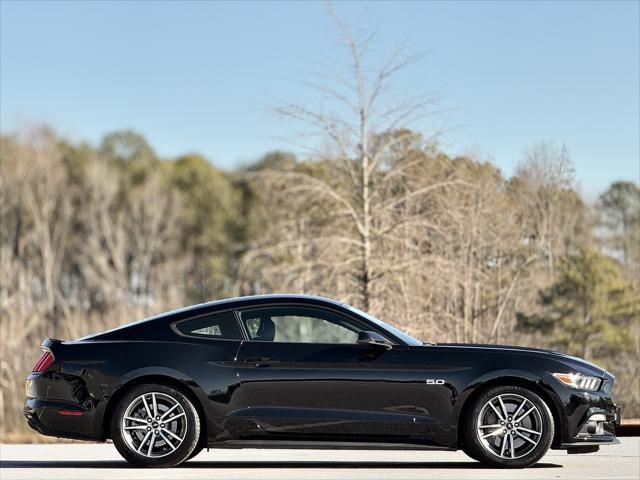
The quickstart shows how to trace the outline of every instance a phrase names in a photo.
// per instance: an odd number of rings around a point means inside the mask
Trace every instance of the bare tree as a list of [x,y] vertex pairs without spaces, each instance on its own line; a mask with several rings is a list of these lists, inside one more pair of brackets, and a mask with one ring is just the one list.
[[[2,221],[3,239],[0,249],[0,334],[2,354],[0,361],[1,407],[18,410],[22,401],[17,382],[28,369],[29,358],[23,351],[24,342],[33,335],[40,335],[45,327],[56,329],[64,323],[67,301],[63,289],[63,271],[71,228],[71,192],[65,188],[67,177],[56,138],[48,129],[37,129],[15,138],[2,140],[0,171],[0,217]],[[7,426],[0,427],[0,434],[16,426],[10,419]]]
[[527,151],[523,160],[516,169],[516,177],[522,181],[521,200],[525,207],[530,230],[530,239],[537,243],[541,254],[547,259],[547,269],[549,281],[554,280],[555,270],[555,260],[558,254],[562,254],[564,247],[561,240],[566,237],[567,230],[572,226],[565,223],[562,217],[562,196],[573,187],[574,171],[569,156],[568,149],[564,145],[559,148],[550,142],[541,142]]
[[[383,65],[372,72],[366,62],[366,52],[372,37],[358,38],[329,7],[329,12],[340,34],[341,45],[348,53],[350,63],[347,73],[330,69],[325,83],[309,84],[327,100],[323,109],[313,109],[297,104],[282,104],[278,112],[307,126],[306,136],[318,138],[322,148],[309,142],[303,145],[313,154],[306,166],[285,171],[262,171],[251,175],[269,188],[271,200],[289,205],[288,215],[273,228],[288,235],[271,237],[272,242],[259,241],[245,259],[245,265],[262,253],[287,250],[301,268],[315,274],[313,291],[326,290],[334,294],[341,293],[366,309],[378,311],[384,307],[387,285],[400,271],[420,266],[419,252],[413,250],[413,258],[400,259],[389,252],[397,253],[405,241],[401,235],[403,228],[424,226],[428,223],[424,216],[409,206],[444,187],[461,183],[453,178],[435,183],[423,178],[421,183],[409,177],[415,164],[429,160],[425,156],[409,154],[435,139],[423,140],[422,136],[406,128],[432,112],[434,103],[431,97],[419,96],[402,101],[390,94],[391,81],[398,72],[415,61],[416,57],[404,55],[401,49],[394,51]],[[262,282],[264,290],[287,286],[305,291],[304,283],[283,283],[282,274]],[[271,269],[291,270],[291,259],[272,264]],[[313,209],[324,212],[321,221],[314,221]],[[324,169],[324,175],[317,174],[318,169]],[[411,250],[403,249],[405,258]]]
[[148,306],[162,304],[162,299],[155,290],[158,281],[156,269],[162,262],[171,261],[170,252],[178,247],[179,206],[176,195],[164,185],[159,173],[148,173],[144,182],[124,194],[118,181],[108,180],[108,165],[98,159],[92,162],[87,175],[88,184],[83,211],[83,220],[89,230],[82,247],[80,264],[86,285],[98,293],[102,302],[109,306],[121,305],[145,313]]

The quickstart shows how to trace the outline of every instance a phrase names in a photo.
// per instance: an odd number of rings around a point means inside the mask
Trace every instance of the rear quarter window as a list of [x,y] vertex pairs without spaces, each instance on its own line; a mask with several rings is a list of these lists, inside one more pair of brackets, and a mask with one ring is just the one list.
[[215,339],[235,339],[240,340],[243,338],[233,311],[226,312],[210,314],[179,322],[175,325],[175,329],[183,335],[197,337]]

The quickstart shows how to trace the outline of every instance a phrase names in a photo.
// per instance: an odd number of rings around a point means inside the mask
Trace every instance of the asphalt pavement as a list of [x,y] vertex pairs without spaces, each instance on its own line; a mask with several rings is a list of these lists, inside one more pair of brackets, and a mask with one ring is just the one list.
[[169,469],[136,469],[128,467],[111,444],[54,444],[0,445],[0,480],[21,479],[73,480],[94,479],[151,479],[155,480],[168,479],[272,479],[276,480],[299,479],[305,480],[324,479],[374,480],[383,479],[541,479],[640,479],[640,437],[621,438],[621,445],[602,447],[598,453],[581,455],[569,455],[561,451],[550,451],[536,466],[521,470],[508,470],[485,468],[461,452],[413,451],[312,450],[222,449],[205,451],[180,467]]

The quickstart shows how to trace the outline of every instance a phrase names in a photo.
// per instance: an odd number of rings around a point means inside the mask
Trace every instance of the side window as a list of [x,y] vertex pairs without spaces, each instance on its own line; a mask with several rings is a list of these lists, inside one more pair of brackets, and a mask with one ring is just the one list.
[[290,307],[268,307],[241,311],[240,315],[245,328],[251,340],[262,341],[298,343],[356,344],[359,332],[366,329],[360,323],[336,313],[319,309],[292,306]]
[[177,330],[181,333],[185,335],[207,338],[230,339],[236,339],[241,340],[242,338],[238,323],[233,312],[231,311],[221,313],[211,314],[180,322],[176,326]]

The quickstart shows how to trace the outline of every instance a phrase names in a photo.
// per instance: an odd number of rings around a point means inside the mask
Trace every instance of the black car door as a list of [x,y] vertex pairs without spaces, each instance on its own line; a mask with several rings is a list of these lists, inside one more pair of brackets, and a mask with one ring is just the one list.
[[406,346],[365,345],[356,343],[359,332],[373,328],[340,312],[310,306],[291,305],[274,307],[252,308],[237,312],[249,339],[242,344],[237,356],[237,366],[241,387],[253,416],[260,427],[260,432],[271,436],[305,438],[312,440],[321,438],[364,440],[378,437],[390,440],[407,438],[414,434],[414,416],[417,390],[418,372],[412,361],[410,349]]

